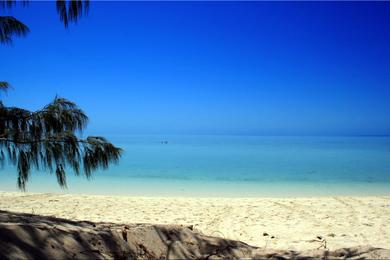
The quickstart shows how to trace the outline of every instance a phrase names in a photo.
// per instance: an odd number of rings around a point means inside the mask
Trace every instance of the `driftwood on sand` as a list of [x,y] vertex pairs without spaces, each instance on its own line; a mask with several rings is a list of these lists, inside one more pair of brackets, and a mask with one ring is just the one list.
[[251,246],[242,242],[215,237],[207,236],[193,230],[192,226],[133,224],[96,223],[84,221],[73,221],[52,217],[47,217],[29,214],[13,213],[0,210],[0,259],[145,259],[288,259],[292,258],[297,259],[325,258],[336,259],[352,258],[361,259],[390,259],[390,250],[369,247],[365,246],[353,248],[347,248],[331,251],[322,249],[302,252],[265,249]]

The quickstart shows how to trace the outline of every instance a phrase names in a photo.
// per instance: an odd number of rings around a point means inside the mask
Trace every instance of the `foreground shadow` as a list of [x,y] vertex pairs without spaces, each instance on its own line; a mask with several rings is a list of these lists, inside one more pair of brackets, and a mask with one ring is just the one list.
[[193,230],[192,226],[167,225],[98,223],[83,221],[73,221],[59,218],[29,214],[0,211],[0,259],[146,259],[343,259],[347,258],[366,259],[390,259],[390,250],[367,247],[346,248],[333,251],[323,250],[317,250],[301,252],[265,249],[254,247],[242,242],[204,235]]

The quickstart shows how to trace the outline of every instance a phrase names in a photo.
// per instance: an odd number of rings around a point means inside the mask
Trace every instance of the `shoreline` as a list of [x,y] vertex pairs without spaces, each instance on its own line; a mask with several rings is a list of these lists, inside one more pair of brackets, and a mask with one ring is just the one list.
[[[385,196],[390,195],[390,182],[336,181],[279,181],[247,182],[196,180],[180,180],[164,179],[142,178],[126,178],[122,179],[104,175],[95,175],[92,179],[88,180],[81,176],[74,176],[70,175],[67,181],[68,185],[68,189],[61,189],[58,185],[55,178],[52,178],[46,174],[33,175],[27,188],[29,193],[53,193],[60,194],[120,196],[155,197],[185,197],[216,198],[220,197],[239,198],[270,198],[319,197],[346,196]],[[0,191],[11,192],[20,192],[16,186],[14,174],[6,176],[3,183],[0,184]]]
[[326,239],[328,248],[332,250],[340,248],[367,245],[374,247],[386,248],[390,243],[390,196],[338,196],[316,197],[273,198],[257,197],[238,198],[194,197],[171,197],[121,196],[40,193],[0,192],[0,210],[57,217],[78,221],[109,222],[116,223],[138,223],[172,225],[193,225],[195,230],[207,235],[242,241],[254,246],[286,250],[313,250],[318,248],[319,244],[315,237],[320,236]]
[[147,194],[139,195],[115,194],[95,193],[76,193],[64,191],[62,192],[41,192],[19,191],[8,191],[0,190],[0,197],[3,195],[9,195],[22,196],[35,196],[33,195],[42,196],[64,196],[87,197],[94,197],[98,198],[100,197],[104,198],[111,197],[116,198],[143,199],[196,199],[205,200],[209,199],[212,200],[216,199],[247,200],[278,200],[282,199],[293,200],[307,199],[308,200],[342,198],[359,198],[370,199],[381,198],[390,199],[390,191],[388,194],[368,195],[364,194],[358,195],[314,195],[308,195],[306,196],[298,195],[282,196],[284,195],[276,196],[267,196],[263,195],[245,196],[240,197],[234,196],[221,196],[223,195],[215,196],[203,196],[189,195],[187,196],[171,194],[173,195],[151,195]]

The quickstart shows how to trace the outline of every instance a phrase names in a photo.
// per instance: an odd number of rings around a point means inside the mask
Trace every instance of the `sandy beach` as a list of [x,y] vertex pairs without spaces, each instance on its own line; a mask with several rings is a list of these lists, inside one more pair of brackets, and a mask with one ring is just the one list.
[[31,213],[46,216],[52,216],[74,220],[85,220],[97,222],[130,223],[173,224],[193,225],[194,229],[204,234],[242,241],[251,245],[266,248],[289,250],[308,250],[320,248],[323,243],[318,240],[317,236],[321,236],[330,250],[347,247],[366,245],[383,248],[388,248],[390,244],[390,196],[354,197],[275,198],[212,198],[180,197],[137,197],[86,195],[54,194],[22,193],[14,192],[0,192],[0,210],[23,213]]

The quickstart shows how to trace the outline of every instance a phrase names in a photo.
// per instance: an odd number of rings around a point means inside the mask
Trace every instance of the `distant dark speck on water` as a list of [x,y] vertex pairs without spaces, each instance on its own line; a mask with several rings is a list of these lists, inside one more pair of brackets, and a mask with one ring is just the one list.
[[161,144],[168,144],[168,141],[161,141]]

